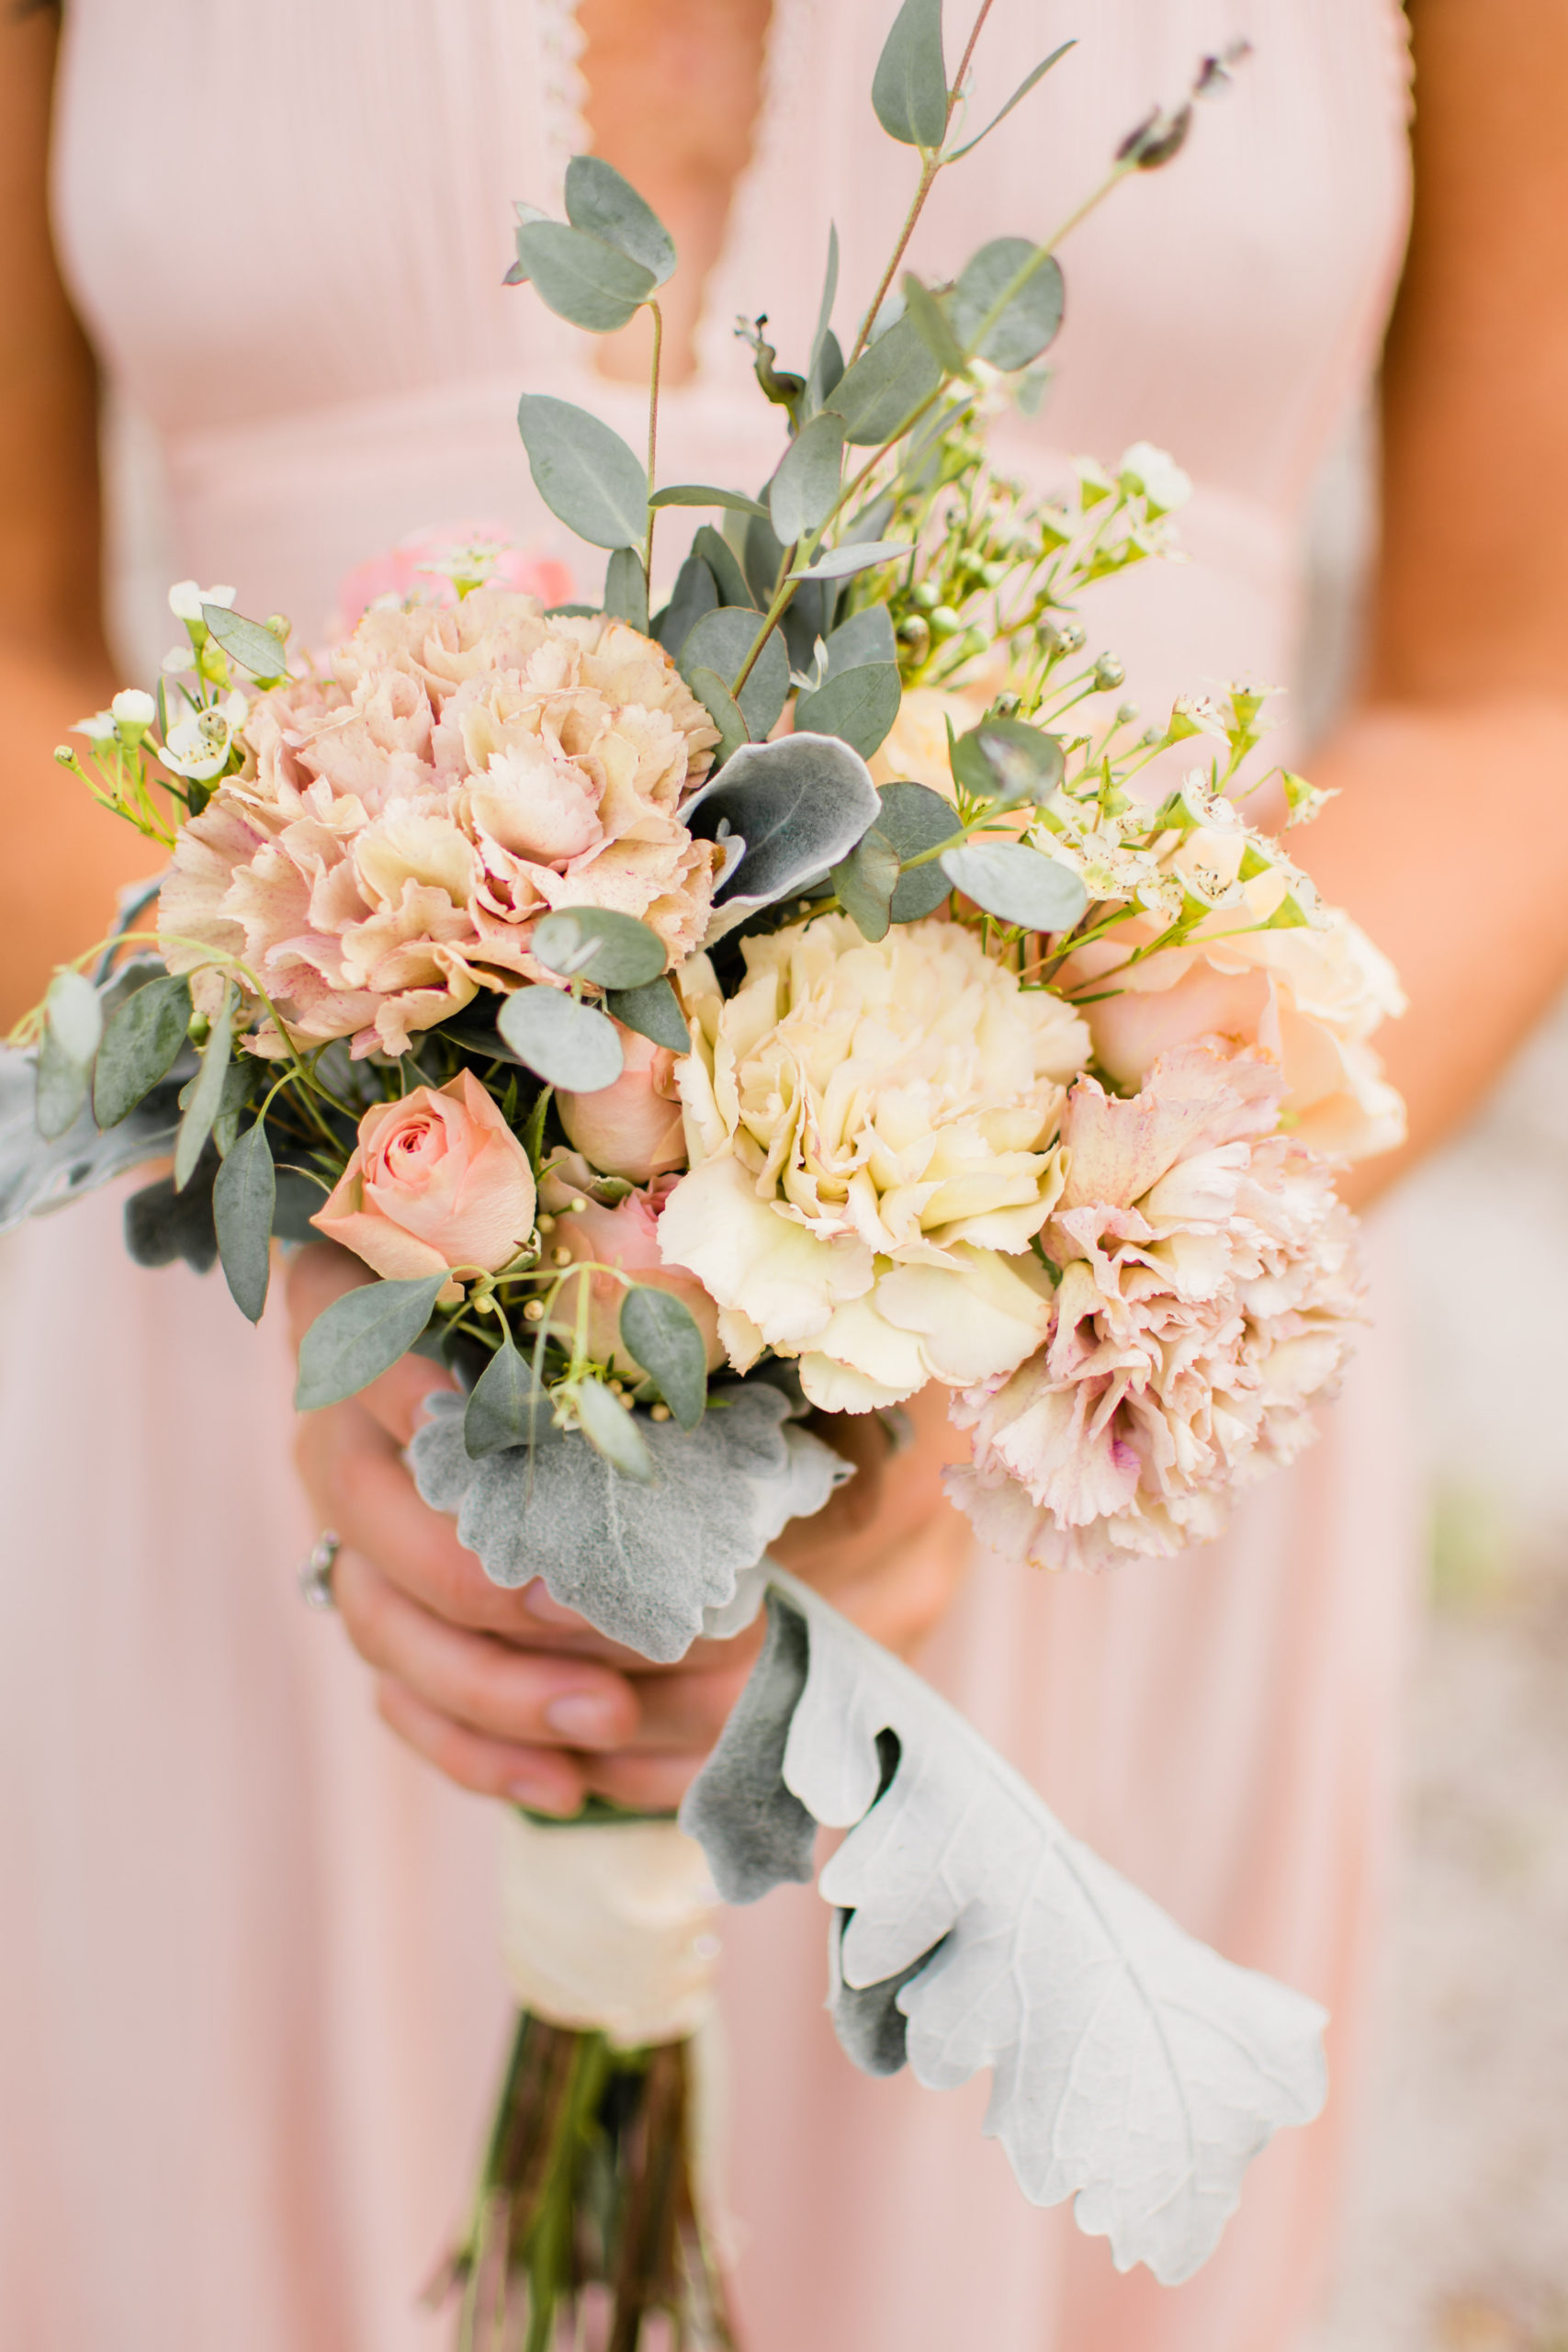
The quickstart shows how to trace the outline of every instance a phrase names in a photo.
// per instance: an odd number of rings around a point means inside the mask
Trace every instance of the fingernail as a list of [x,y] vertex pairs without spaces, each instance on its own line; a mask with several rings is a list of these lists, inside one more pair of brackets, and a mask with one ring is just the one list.
[[606,1745],[614,1736],[615,1710],[611,1702],[585,1692],[566,1693],[547,1704],[544,1717],[549,1727],[576,1745]]
[[569,1817],[581,1808],[576,1802],[564,1802],[558,1787],[553,1784],[518,1781],[509,1785],[506,1793],[513,1804],[528,1811],[546,1814],[559,1817]]

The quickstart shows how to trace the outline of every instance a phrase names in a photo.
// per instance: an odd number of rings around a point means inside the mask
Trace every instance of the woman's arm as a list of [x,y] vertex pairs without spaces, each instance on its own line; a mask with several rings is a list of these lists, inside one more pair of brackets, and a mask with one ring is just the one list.
[[111,821],[53,762],[52,752],[73,722],[107,701],[114,684],[101,628],[96,371],[62,285],[50,237],[47,210],[47,152],[57,31],[54,17],[42,11],[19,19],[9,7],[0,14],[0,816],[6,849],[0,865],[0,1034],[41,993],[54,962],[91,945],[111,919],[115,889],[150,865],[147,846],[127,827]]
[[1553,0],[1413,0],[1416,58],[1416,226],[1383,372],[1383,533],[1366,700],[1311,767],[1314,780],[1342,794],[1302,842],[1304,858],[1325,897],[1348,906],[1401,969],[1411,1010],[1377,1042],[1410,1106],[1410,1140],[1404,1152],[1357,1170],[1351,1189],[1365,1200],[1468,1116],[1568,977],[1568,17]]

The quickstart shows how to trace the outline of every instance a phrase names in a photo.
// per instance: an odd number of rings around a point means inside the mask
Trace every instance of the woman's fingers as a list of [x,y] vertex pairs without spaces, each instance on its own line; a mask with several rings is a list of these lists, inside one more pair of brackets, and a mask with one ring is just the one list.
[[590,1661],[519,1648],[491,1634],[460,1629],[419,1607],[360,1555],[345,1550],[337,1561],[333,1582],[339,1613],[356,1649],[371,1667],[402,1683],[424,1702],[467,1728],[517,1746],[537,1745],[610,1749],[627,1744],[637,1735],[642,1715],[638,1699],[625,1678]]
[[428,1762],[458,1785],[479,1795],[510,1800],[536,1811],[570,1817],[580,1810],[588,1784],[580,1761],[563,1752],[497,1741],[471,1730],[429,1706],[403,1684],[384,1677],[377,1685],[377,1709],[389,1727]]

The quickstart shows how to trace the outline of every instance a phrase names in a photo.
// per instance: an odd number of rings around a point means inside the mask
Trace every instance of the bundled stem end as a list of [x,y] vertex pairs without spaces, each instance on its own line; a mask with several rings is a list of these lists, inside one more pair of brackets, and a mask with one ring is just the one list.
[[503,2080],[468,2236],[444,2268],[431,2300],[461,2290],[456,2352],[558,2352],[568,2343],[587,2352],[736,2352],[724,2287],[700,2215],[695,2184],[692,2043],[685,2040],[638,2050],[618,2049],[603,2033],[559,2027],[523,2011]]

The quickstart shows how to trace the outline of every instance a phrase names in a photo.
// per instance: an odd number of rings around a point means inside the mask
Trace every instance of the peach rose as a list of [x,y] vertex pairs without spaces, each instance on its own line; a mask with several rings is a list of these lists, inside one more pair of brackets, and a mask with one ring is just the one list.
[[676,1055],[615,1021],[624,1056],[623,1074],[613,1085],[590,1094],[557,1093],[557,1107],[570,1141],[600,1173],[641,1183],[686,1167],[686,1157],[682,1104],[673,1074]]
[[[710,1371],[724,1362],[716,1306],[695,1276],[662,1262],[659,1240],[659,1222],[676,1179],[661,1174],[646,1190],[635,1190],[612,1204],[595,1198],[597,1180],[579,1153],[558,1154],[541,1180],[540,1206],[558,1220],[549,1239],[554,1252],[567,1251],[569,1261],[596,1261],[604,1267],[619,1267],[639,1285],[670,1291],[689,1308],[705,1340]],[[594,1361],[610,1363],[619,1355],[622,1371],[637,1369],[619,1346],[619,1314],[626,1289],[612,1273],[599,1272],[564,1283],[551,1325],[569,1345],[574,1333],[581,1281],[590,1286],[586,1348]]]
[[332,1194],[311,1221],[324,1235],[354,1251],[384,1278],[407,1279],[431,1275],[446,1268],[495,1272],[509,1262],[530,1236],[536,1216],[536,1184],[526,1152],[482,1087],[466,1070],[440,1091],[422,1086],[400,1100],[372,1106],[360,1121],[358,1146]]

